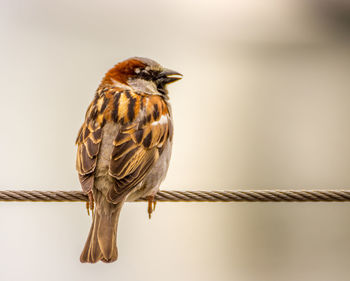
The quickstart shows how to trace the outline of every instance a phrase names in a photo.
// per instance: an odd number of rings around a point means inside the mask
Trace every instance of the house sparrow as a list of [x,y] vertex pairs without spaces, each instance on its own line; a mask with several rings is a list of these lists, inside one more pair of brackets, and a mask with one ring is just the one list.
[[118,255],[116,241],[118,221],[121,209],[125,201],[134,201],[141,197],[148,196],[148,212],[150,217],[155,204],[154,197],[159,189],[160,183],[164,180],[168,167],[171,153],[173,130],[171,110],[168,98],[167,84],[180,80],[182,75],[175,71],[164,68],[156,62],[146,58],[134,57],[119,63],[107,72],[96,92],[94,99],[88,108],[84,122],[78,134],[76,142],[78,146],[76,166],[83,191],[88,194],[90,205],[93,211],[92,224],[86,243],[80,258],[81,262],[95,263],[100,260],[109,263],[115,261]]

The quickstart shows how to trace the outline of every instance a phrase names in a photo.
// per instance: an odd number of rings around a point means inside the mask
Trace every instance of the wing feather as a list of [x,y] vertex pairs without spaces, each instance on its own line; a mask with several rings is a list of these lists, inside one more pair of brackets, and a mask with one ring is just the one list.
[[95,119],[93,118],[96,113],[96,101],[98,98],[97,94],[95,98],[90,105],[88,109],[84,123],[80,129],[77,138],[76,143],[78,146],[76,162],[76,168],[79,174],[79,178],[83,191],[88,192],[92,189],[94,182],[94,178],[93,174],[96,167],[97,162],[97,158],[99,151],[102,138],[102,130],[101,126],[97,124]]
[[[169,131],[172,125],[170,115],[165,101],[160,97],[153,96],[144,98],[147,99],[140,104],[147,104],[144,108],[140,107],[141,113],[135,121],[125,126],[122,126],[113,144],[114,146],[111,159],[109,172],[116,180],[116,184],[115,188],[109,190],[108,197],[111,202],[117,202],[133,188],[139,184],[146,176],[163,151],[163,147],[170,134]],[[152,108],[152,102],[154,105]]]

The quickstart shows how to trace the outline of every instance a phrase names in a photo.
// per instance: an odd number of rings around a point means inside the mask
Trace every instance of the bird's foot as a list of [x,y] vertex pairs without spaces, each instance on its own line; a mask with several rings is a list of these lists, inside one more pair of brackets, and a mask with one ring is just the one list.
[[156,211],[155,210],[156,204],[155,196],[153,195],[151,195],[147,197],[148,199],[148,211],[149,219],[151,219],[151,216],[152,212]]
[[89,191],[88,193],[88,197],[89,201],[86,202],[86,207],[88,215],[90,215],[90,209],[92,213],[93,216],[94,212],[94,199],[92,191]]

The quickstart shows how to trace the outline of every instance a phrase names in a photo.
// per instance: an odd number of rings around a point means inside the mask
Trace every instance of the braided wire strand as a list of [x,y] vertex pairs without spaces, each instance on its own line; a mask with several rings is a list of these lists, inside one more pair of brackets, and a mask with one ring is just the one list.
[[[343,202],[350,201],[350,190],[254,190],[208,191],[190,191],[162,190],[157,193],[155,197],[155,201],[168,202]],[[31,191],[19,190],[5,190],[0,192],[0,201],[22,201],[45,202],[71,202],[88,201],[88,196],[81,191],[43,191],[35,190]],[[141,198],[136,201],[147,201],[147,198]]]

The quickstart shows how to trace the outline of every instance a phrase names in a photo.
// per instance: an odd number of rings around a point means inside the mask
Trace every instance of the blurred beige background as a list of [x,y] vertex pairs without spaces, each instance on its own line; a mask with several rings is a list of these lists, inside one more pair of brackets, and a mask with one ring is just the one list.
[[[0,80],[1,84],[0,119],[1,189],[80,190],[75,168],[75,138],[88,105],[104,73],[117,62],[131,56],[146,56],[184,74],[183,81],[169,86],[175,122],[175,133],[173,157],[167,178],[162,187],[168,189],[278,189],[350,188],[350,78],[350,2],[329,0],[315,1],[227,1],[85,1],[1,0],[0,5]],[[231,281],[350,280],[350,204],[343,203],[159,203],[151,222],[147,218],[146,203],[127,203],[122,212],[119,231],[119,260],[113,264],[81,265],[79,256],[87,236],[91,220],[82,203],[0,203],[0,280],[216,280]]]

